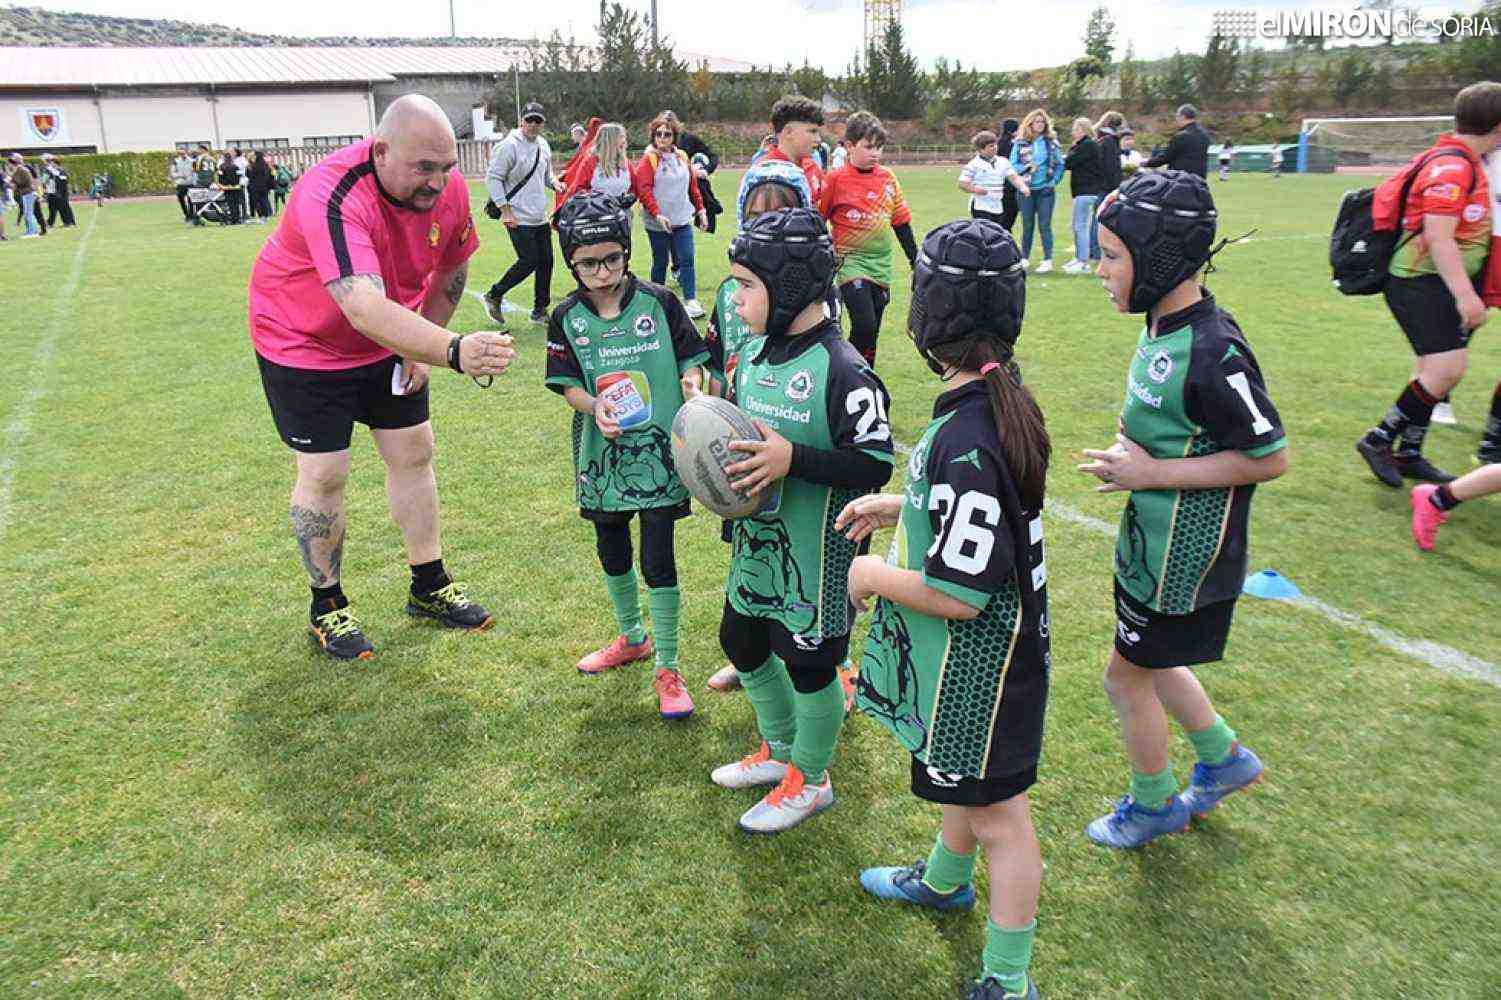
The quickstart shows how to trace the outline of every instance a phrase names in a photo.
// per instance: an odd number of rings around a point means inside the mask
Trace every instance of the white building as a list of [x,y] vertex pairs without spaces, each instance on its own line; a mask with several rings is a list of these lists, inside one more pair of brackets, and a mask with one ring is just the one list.
[[[303,146],[340,146],[369,135],[384,108],[404,93],[424,93],[444,106],[462,138],[472,129],[471,107],[483,103],[514,64],[526,65],[522,47],[57,48],[0,46],[0,150],[33,153],[152,151],[205,142],[214,150],[236,145],[261,149]],[[746,72],[750,64],[709,58],[711,71]],[[695,63],[706,56],[681,54]]]

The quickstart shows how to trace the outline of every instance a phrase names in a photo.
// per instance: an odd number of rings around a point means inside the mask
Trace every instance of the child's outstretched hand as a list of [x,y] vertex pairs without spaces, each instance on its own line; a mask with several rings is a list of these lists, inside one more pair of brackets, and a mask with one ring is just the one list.
[[860,497],[848,503],[836,517],[835,529],[843,532],[846,538],[855,543],[863,541],[879,528],[895,526],[899,521],[903,497],[899,494],[879,493]]
[[594,408],[594,415],[597,426],[607,440],[613,440],[619,437],[622,432],[619,422],[613,416],[614,408],[608,401],[596,396]]
[[1105,493],[1151,488],[1156,460],[1141,446],[1122,433],[1118,433],[1114,445],[1106,451],[1083,449],[1083,455],[1095,461],[1077,465],[1079,471],[1094,475],[1104,484],[1096,488],[1098,492]]
[[727,446],[730,450],[750,453],[750,457],[725,467],[725,472],[731,476],[744,476],[731,482],[736,490],[749,495],[754,495],[787,475],[790,469],[792,454],[792,443],[758,419],[752,422],[764,437],[763,441],[739,440],[730,441]]

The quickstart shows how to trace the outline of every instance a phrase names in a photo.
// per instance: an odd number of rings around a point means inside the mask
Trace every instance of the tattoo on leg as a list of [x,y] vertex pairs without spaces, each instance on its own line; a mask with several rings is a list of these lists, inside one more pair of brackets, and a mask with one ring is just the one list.
[[336,581],[340,579],[341,573],[342,553],[346,532],[341,532],[338,540],[332,549],[330,555],[331,580]]
[[460,266],[454,273],[445,290],[445,294],[451,303],[456,306],[460,303],[467,281],[468,266],[465,264]]
[[291,525],[305,569],[313,586],[325,587],[338,578],[338,569],[344,536],[342,532],[332,560],[332,575],[325,574],[316,564],[312,550],[313,539],[327,539],[331,537],[332,527],[337,518],[336,514],[294,504],[290,508]]

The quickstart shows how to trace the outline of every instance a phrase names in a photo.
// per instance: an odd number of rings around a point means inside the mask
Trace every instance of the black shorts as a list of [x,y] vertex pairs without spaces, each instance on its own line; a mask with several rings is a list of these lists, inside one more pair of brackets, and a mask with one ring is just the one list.
[[1114,588],[1117,622],[1115,650],[1133,665],[1148,669],[1167,669],[1222,660],[1236,603],[1234,598],[1210,604],[1184,615],[1169,615],[1149,609],[1125,591],[1117,581]]
[[1008,800],[1026,791],[1036,782],[1037,770],[1035,765],[1021,772],[983,778],[941,772],[923,763],[914,755],[911,759],[911,791],[918,798],[935,803],[968,806],[987,806]]
[[644,520],[650,518],[674,521],[691,516],[691,501],[686,499],[679,504],[638,510],[611,511],[583,508],[578,509],[580,517],[597,524],[614,525],[622,525],[629,524],[631,520],[639,515]]
[[1465,328],[1458,310],[1455,298],[1439,275],[1421,275],[1414,277],[1389,277],[1383,293],[1389,309],[1406,336],[1415,354],[1423,356],[1466,348],[1473,332]]
[[723,610],[720,631],[721,645],[732,663],[742,671],[754,670],[762,665],[773,652],[791,669],[836,670],[847,659],[850,635],[828,636],[816,643],[811,643],[804,637],[795,635],[774,619],[743,616],[726,600]]
[[273,363],[256,353],[263,386],[278,433],[291,449],[305,453],[325,453],[349,449],[355,421],[374,429],[398,429],[420,425],[429,419],[429,386],[409,395],[399,396],[391,392],[392,371],[402,360],[394,356],[371,364],[349,369],[327,371],[290,368]]

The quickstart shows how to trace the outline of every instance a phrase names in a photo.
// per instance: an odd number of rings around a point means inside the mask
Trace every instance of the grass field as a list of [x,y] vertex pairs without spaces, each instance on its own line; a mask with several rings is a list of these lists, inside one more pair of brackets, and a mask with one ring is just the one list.
[[[857,716],[846,729],[834,772],[839,808],[779,838],[749,839],[733,823],[754,798],[713,787],[707,771],[751,749],[753,720],[745,698],[701,689],[723,660],[715,638],[727,551],[703,512],[680,525],[685,667],[699,710],[686,724],[662,723],[643,667],[585,679],[571,665],[614,631],[589,529],[572,508],[566,406],[542,385],[543,332],[521,324],[518,365],[490,391],[438,370],[433,396],[447,564],[500,618],[492,633],[456,636],[408,620],[401,612],[407,571],[369,435],[356,435],[344,583],[380,650],[373,663],[339,667],[313,653],[302,631],[308,592],[285,520],[292,465],[270,422],[245,330],[245,280],[266,228],[185,229],[170,200],[80,207],[78,229],[0,247],[0,292],[11,325],[0,343],[0,578],[13,610],[0,616],[0,997],[950,997],[977,971],[984,924],[979,914],[940,919],[866,898],[855,881],[866,864],[909,862],[930,847],[937,812],[906,792],[906,756],[877,724]],[[1486,998],[1501,995],[1500,689],[1435,667],[1465,662],[1483,672],[1498,658],[1501,503],[1477,502],[1458,511],[1433,554],[1419,554],[1407,533],[1407,496],[1374,483],[1351,446],[1409,377],[1411,354],[1379,299],[1346,299],[1329,288],[1324,238],[1346,178],[1237,176],[1215,187],[1226,235],[1260,227],[1252,242],[1226,250],[1210,284],[1250,335],[1291,438],[1292,471],[1257,494],[1252,568],[1275,567],[1334,610],[1243,600],[1225,662],[1201,672],[1220,709],[1268,764],[1267,782],[1182,835],[1126,856],[1094,848],[1080,830],[1124,789],[1127,768],[1098,676],[1112,633],[1110,524],[1121,506],[1072,469],[1079,449],[1109,443],[1139,322],[1113,313],[1095,279],[1032,275],[1020,360],[1048,415],[1055,448],[1048,541],[1055,665],[1043,770],[1033,801],[1047,867],[1033,970],[1049,998]],[[938,388],[901,333],[907,295],[896,290],[879,360],[900,441],[917,438]],[[1429,452],[1451,470],[1468,467],[1501,358],[1490,328],[1476,335],[1470,376],[1454,396],[1462,427],[1434,429]],[[900,168],[919,234],[964,211],[950,168]],[[483,289],[512,257],[498,226],[485,220],[470,287]],[[698,252],[704,301],[726,271],[724,229]],[[486,326],[477,303],[465,300],[454,328]],[[1057,264],[1066,260],[1068,203],[1059,199]],[[1177,738],[1174,763],[1186,780],[1192,749]]]

